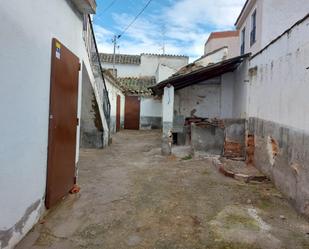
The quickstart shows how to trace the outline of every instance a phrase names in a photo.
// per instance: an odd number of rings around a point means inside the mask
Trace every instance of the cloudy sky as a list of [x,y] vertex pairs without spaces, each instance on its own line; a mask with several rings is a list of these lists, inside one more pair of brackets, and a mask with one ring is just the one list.
[[[214,31],[234,29],[233,25],[237,17],[240,12],[245,0],[153,0],[147,9],[119,40],[118,45],[117,53],[139,54],[142,53],[162,53],[164,46],[166,54],[181,54],[190,56],[193,59],[203,55],[203,45],[208,37],[210,32]],[[112,53],[113,49],[112,36],[120,34],[146,4],[149,0],[97,0],[98,7],[97,14],[94,18],[95,30],[99,46],[100,52]]]

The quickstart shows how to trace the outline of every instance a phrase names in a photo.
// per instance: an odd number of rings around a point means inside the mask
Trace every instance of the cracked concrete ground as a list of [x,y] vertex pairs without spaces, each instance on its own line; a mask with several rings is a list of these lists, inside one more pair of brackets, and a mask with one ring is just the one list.
[[122,249],[126,248],[187,249],[207,248],[212,249],[292,249],[309,248],[309,223],[303,218],[298,216],[291,206],[270,183],[245,184],[226,177],[218,173],[211,160],[203,159],[167,157],[160,156],[160,131],[123,131],[114,137],[113,145],[104,150],[82,150],[79,166],[79,184],[82,190],[79,194],[69,196],[60,204],[48,213],[43,222],[37,225],[19,245],[18,249],[32,248],[37,249]]

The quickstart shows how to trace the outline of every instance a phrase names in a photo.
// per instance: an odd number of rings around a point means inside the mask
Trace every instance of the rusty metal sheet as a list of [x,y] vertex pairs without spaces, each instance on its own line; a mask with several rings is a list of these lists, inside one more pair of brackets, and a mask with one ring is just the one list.
[[120,121],[121,113],[121,99],[120,95],[117,95],[116,113],[116,131],[119,132],[121,127],[121,119]]
[[139,130],[140,122],[140,100],[138,96],[126,96],[125,109],[125,129],[138,130]]
[[53,38],[52,45],[51,78],[49,125],[48,159],[46,195],[45,203],[47,208],[51,207],[64,197],[72,188],[74,184],[75,172],[76,142],[77,112],[78,90],[78,81],[80,66],[78,57],[76,56],[57,40]]

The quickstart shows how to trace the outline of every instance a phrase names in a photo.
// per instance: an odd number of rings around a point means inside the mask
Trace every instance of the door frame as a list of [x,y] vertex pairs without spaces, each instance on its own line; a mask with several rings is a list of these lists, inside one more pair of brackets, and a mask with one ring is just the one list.
[[121,96],[119,95],[117,95],[116,106],[116,132],[119,132],[121,128]]

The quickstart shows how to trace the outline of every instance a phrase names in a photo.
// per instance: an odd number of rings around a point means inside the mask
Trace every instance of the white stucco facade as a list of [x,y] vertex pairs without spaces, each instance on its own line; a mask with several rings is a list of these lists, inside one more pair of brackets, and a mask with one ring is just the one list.
[[227,51],[226,58],[230,58],[238,56],[240,54],[239,43],[239,36],[231,36],[229,37],[217,38],[211,39],[205,44],[204,51],[204,55],[206,55],[212,52],[225,47],[227,48]]
[[156,98],[144,96],[145,97],[141,97],[141,112],[140,110],[141,117],[162,117],[162,101],[160,98]]
[[296,27],[260,54],[253,58],[250,62],[250,68],[257,71],[252,73],[250,80],[249,91],[248,115],[252,117],[257,117],[262,119],[269,120],[299,129],[309,131],[309,117],[308,112],[309,104],[307,94],[309,90],[309,72],[308,68],[309,48],[309,18],[306,21]]
[[125,96],[119,86],[117,86],[115,82],[109,77],[105,77],[106,86],[108,91],[111,108],[111,112],[110,117],[111,115],[110,129],[111,133],[115,133],[116,131],[116,124],[117,106],[117,96],[120,96],[120,120],[121,128],[123,128],[124,122],[125,101]]
[[[157,76],[158,68],[161,66],[169,68],[172,73],[170,75],[166,76],[167,75],[165,71],[161,71],[162,75],[160,79],[168,77],[182,67],[188,64],[189,57],[183,56],[173,56],[167,55],[145,54],[140,54],[140,64],[116,64],[115,67],[117,70],[117,77],[132,77]],[[114,64],[102,61],[102,67],[106,69],[112,69]]]
[[[1,215],[0,224],[1,239],[0,248],[12,248],[32,227],[38,219],[44,209],[44,201],[46,184],[49,111],[51,61],[51,50],[52,38],[56,38],[75,54],[79,57],[88,72],[90,79],[94,84],[94,77],[92,73],[83,37],[83,19],[80,13],[76,11],[70,1],[60,0],[28,0],[23,1],[13,0],[0,2],[0,27],[1,35],[0,44],[2,48],[0,52],[1,83],[0,100],[0,112],[1,116],[0,133],[1,138],[0,149],[0,211]],[[77,132],[77,149],[79,146],[79,126]],[[19,221],[23,221],[21,227],[15,227]],[[80,97],[77,110],[80,116]],[[82,78],[80,74],[79,82],[81,86]]]
[[[247,5],[236,25],[237,30],[241,33],[244,28],[246,29],[245,40],[245,53],[250,53],[254,54],[266,46],[273,40],[281,34],[304,16],[309,13],[309,2],[306,0],[299,0],[295,1],[285,0],[250,0]],[[256,42],[252,45],[250,45],[250,34],[252,22],[251,17],[255,10],[256,12]]]

